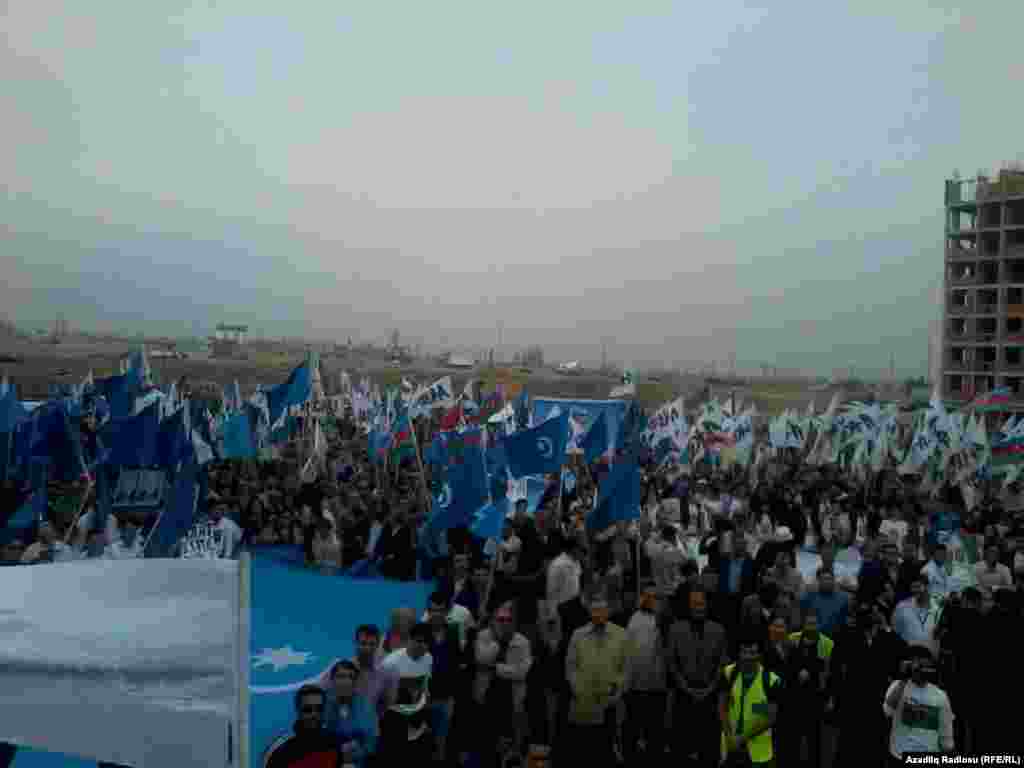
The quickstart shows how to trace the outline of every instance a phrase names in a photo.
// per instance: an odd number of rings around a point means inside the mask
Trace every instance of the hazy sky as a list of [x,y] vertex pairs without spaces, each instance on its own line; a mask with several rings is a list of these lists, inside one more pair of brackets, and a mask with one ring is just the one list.
[[963,12],[953,0],[681,3],[559,0],[541,3],[211,0],[189,6],[166,2],[6,0],[0,13],[0,270],[0,310],[23,326],[49,326],[60,309],[78,327],[206,335],[217,321],[247,322],[257,334],[379,340],[394,326],[407,338],[469,346],[491,345],[501,320],[508,347],[543,342],[551,357],[595,359],[609,336],[609,356],[622,362],[728,360],[831,371],[834,366],[885,369],[893,352],[901,372],[924,373],[929,322],[942,272],[943,179],[1024,158],[1020,0],[992,0]]

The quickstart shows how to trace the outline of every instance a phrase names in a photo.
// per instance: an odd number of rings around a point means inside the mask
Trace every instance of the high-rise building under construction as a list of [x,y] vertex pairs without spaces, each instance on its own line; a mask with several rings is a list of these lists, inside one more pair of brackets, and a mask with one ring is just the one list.
[[944,302],[942,335],[941,388],[944,400],[966,401],[999,387],[1008,387],[1014,407],[1007,410],[1024,409],[1024,170],[1002,170],[995,178],[953,179],[946,182],[945,197],[946,216]]

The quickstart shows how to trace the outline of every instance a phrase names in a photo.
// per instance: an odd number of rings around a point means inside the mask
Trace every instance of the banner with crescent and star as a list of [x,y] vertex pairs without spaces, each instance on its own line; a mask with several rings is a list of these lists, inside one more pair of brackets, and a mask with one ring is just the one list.
[[621,442],[622,427],[629,402],[622,400],[598,400],[534,397],[531,402],[532,410],[532,423],[537,425],[555,416],[566,414],[569,420],[570,435],[566,445],[566,453],[582,453],[582,440],[599,414],[604,413],[608,432],[609,445],[620,446]]

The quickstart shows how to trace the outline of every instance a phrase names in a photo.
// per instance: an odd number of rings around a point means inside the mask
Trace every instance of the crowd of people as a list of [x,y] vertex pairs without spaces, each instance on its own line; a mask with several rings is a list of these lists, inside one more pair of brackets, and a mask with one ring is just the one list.
[[[582,469],[571,493],[548,493],[532,514],[520,499],[498,542],[481,542],[460,526],[429,542],[422,527],[427,512],[414,472],[383,488],[368,458],[347,442],[322,496],[298,487],[283,536],[264,518],[253,523],[269,540],[303,545],[309,566],[330,572],[372,562],[389,578],[433,577],[438,587],[426,605],[395,610],[390,628],[360,627],[357,656],[297,698],[296,732],[279,755],[302,754],[301,743],[329,745],[321,731],[336,733],[340,764],[401,760],[469,765],[566,763],[578,759],[605,766],[669,761],[683,765],[885,765],[913,752],[1016,753],[1006,707],[992,685],[1011,691],[1017,681],[1012,646],[1022,614],[1018,589],[1024,575],[1024,555],[1015,549],[1024,527],[1018,487],[985,495],[969,510],[956,490],[934,500],[909,484],[858,491],[828,469],[807,473],[795,464],[751,490],[745,476],[645,471],[641,519],[587,534],[582,523],[601,476]],[[952,515],[960,538],[976,541],[984,557],[970,567],[970,587],[960,584],[948,559],[944,531]],[[800,553],[816,562],[810,574],[797,567]],[[283,755],[271,765],[292,765]]]
[[[297,691],[295,729],[264,755],[268,767],[419,764],[551,766],[581,760],[600,766],[672,763],[676,765],[883,766],[914,752],[1017,753],[1008,700],[1020,681],[1013,645],[1022,617],[1024,506],[1017,485],[972,496],[970,509],[955,488],[936,500],[908,483],[850,487],[837,471],[791,464],[757,480],[700,465],[684,472],[644,469],[641,517],[594,533],[583,526],[603,469],[578,467],[571,492],[556,478],[533,512],[520,499],[498,542],[478,541],[464,525],[428,536],[428,481],[418,475],[418,462],[383,470],[370,459],[362,430],[346,416],[313,474],[301,448],[293,446],[274,462],[224,462],[211,468],[207,506],[210,524],[221,531],[221,556],[233,556],[244,546],[285,546],[299,551],[306,566],[330,575],[360,573],[401,580],[433,579],[437,587],[425,605],[395,606],[390,627],[361,626],[355,635],[356,655],[335,664],[324,681]],[[84,557],[138,556],[139,521],[112,516],[102,531],[91,526],[95,508],[88,502],[78,520],[50,519],[39,526],[36,540],[3,559],[28,563]],[[972,567],[969,587],[953,577],[944,531],[976,542],[983,557]],[[798,566],[809,554],[816,566],[810,574]]]

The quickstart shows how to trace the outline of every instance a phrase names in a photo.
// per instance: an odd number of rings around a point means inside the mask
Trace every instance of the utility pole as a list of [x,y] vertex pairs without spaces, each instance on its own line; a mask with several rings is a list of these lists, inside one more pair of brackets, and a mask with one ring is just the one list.
[[501,320],[498,320],[497,325],[497,347],[496,356],[499,363],[502,359],[501,352],[502,344],[503,328],[503,324]]
[[890,369],[889,374],[892,381],[896,381],[895,368],[895,355],[891,351],[890,356]]

